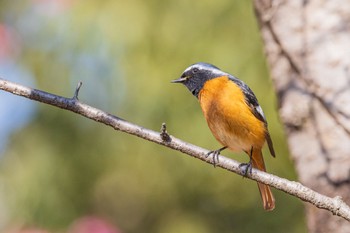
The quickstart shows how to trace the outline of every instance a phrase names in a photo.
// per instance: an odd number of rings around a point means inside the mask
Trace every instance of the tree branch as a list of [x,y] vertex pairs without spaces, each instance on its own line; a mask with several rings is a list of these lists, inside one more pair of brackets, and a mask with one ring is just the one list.
[[[161,132],[157,132],[149,129],[144,128],[98,109],[83,103],[78,100],[78,96],[81,83],[79,83],[75,91],[73,98],[67,98],[55,95],[39,90],[26,87],[0,78],[0,89],[11,93],[67,110],[74,112],[85,117],[112,127],[117,130],[130,134],[184,153],[191,156],[214,165],[212,158],[206,156],[209,151],[171,136],[167,133],[165,124],[162,125]],[[299,198],[304,201],[308,202],[319,208],[327,210],[338,216],[350,221],[350,208],[339,196],[332,198],[323,195],[310,189],[297,182],[292,181],[254,169],[252,169],[252,173],[247,175],[248,178],[271,186]],[[240,163],[236,161],[219,155],[219,161],[215,161],[216,166],[241,175]]]

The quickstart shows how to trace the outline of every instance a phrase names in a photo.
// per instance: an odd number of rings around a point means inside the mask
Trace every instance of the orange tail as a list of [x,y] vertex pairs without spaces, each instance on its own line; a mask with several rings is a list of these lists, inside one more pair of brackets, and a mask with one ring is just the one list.
[[[257,183],[261,196],[263,203],[264,209],[268,211],[270,211],[274,209],[275,207],[275,200],[273,195],[269,186],[261,183]],[[261,149],[257,150],[253,150],[252,163],[253,168],[254,168],[258,169],[262,171],[266,171],[264,162]]]

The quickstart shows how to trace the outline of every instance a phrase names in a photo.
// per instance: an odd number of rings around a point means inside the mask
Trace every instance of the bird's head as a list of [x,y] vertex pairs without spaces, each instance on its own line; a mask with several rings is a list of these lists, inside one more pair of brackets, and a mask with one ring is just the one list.
[[188,67],[183,73],[180,78],[177,79],[172,81],[172,83],[181,83],[185,85],[189,90],[192,94],[198,98],[199,93],[203,87],[206,81],[210,80],[217,77],[220,77],[228,75],[228,74],[222,71],[217,67],[211,64],[207,63],[199,62],[201,63],[196,63]]

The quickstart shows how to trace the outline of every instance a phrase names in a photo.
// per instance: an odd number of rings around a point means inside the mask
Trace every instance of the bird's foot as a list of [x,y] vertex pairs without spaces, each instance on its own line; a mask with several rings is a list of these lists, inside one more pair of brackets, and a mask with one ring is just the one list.
[[239,166],[239,167],[241,170],[241,172],[244,177],[247,177],[249,173],[250,176],[252,173],[252,166],[251,162],[247,162],[249,163],[241,163]]
[[210,156],[211,154],[213,157],[213,164],[215,168],[216,166],[216,164],[219,163],[219,156],[220,152],[227,148],[228,147],[222,147],[224,148],[219,148],[221,149],[211,151],[206,154],[206,158]]
[[252,174],[252,160],[253,148],[252,146],[249,154],[249,157],[250,159],[248,163],[241,163],[239,166],[239,167],[241,170],[242,175],[245,177],[247,177],[247,176]]

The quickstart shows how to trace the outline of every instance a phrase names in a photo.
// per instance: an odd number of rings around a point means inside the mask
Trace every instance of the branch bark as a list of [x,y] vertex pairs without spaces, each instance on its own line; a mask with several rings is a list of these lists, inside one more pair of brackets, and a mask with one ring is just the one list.
[[[212,159],[207,156],[208,150],[186,142],[172,136],[168,134],[164,122],[160,132],[144,128],[113,115],[83,103],[78,98],[78,94],[82,83],[79,83],[72,98],[67,98],[17,84],[0,78],[0,89],[13,94],[54,106],[76,113],[92,120],[102,123],[115,129],[170,148],[206,162],[210,164],[214,164]],[[266,184],[292,195],[321,209],[327,210],[334,214],[343,218],[350,222],[350,207],[339,196],[331,198],[316,192],[309,188],[304,186],[298,182],[290,181],[286,179],[254,169],[252,169],[252,173],[247,175],[247,178]],[[237,174],[242,175],[239,162],[223,156],[219,155],[219,160],[215,162],[216,167],[220,167]]]

